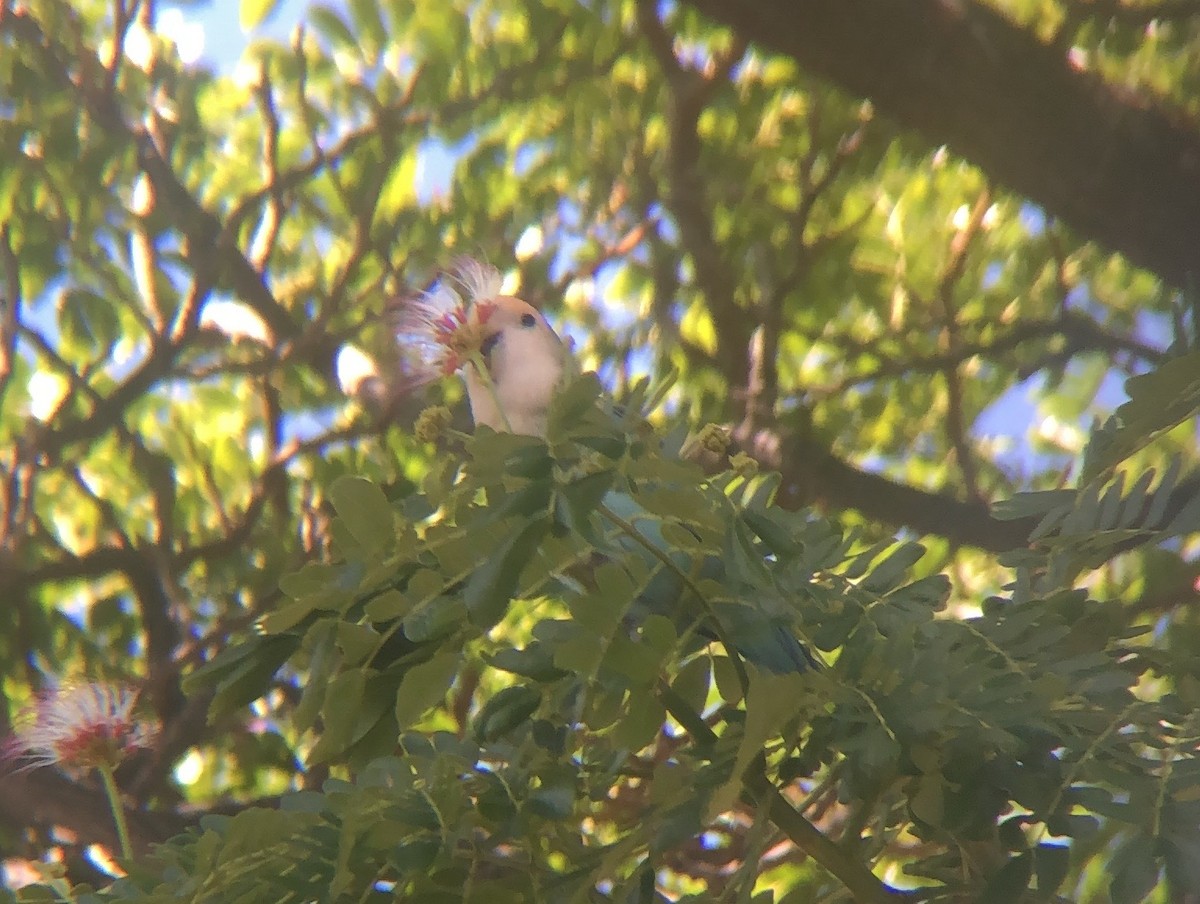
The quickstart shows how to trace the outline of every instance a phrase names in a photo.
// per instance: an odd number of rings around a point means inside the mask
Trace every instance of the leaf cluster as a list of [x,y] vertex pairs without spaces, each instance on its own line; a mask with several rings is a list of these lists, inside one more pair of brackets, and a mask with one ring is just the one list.
[[[724,473],[706,479],[628,415],[620,420],[597,402],[598,384],[589,375],[566,389],[553,410],[547,441],[480,431],[460,458],[447,457],[418,494],[394,500],[363,478],[344,478],[334,490],[337,561],[299,571],[283,584],[292,600],[262,619],[261,634],[195,673],[191,686],[215,685],[214,716],[255,698],[284,659],[304,675],[295,724],[312,732],[309,763],[343,764],[355,778],[290,798],[304,820],[253,811],[209,824],[156,855],[209,884],[212,897],[319,888],[327,901],[349,892],[439,900],[629,900],[655,874],[690,889],[685,852],[732,819],[759,827],[758,847],[736,858],[727,889],[792,888],[802,874],[828,889],[845,864],[811,849],[817,873],[763,862],[771,839],[803,844],[771,801],[778,794],[792,813],[817,818],[860,871],[899,860],[926,899],[1054,899],[1075,858],[1096,856],[1096,837],[1125,838],[1114,868],[1114,895],[1135,901],[1161,863],[1186,887],[1195,845],[1195,710],[1184,693],[1149,697],[1139,689],[1156,667],[1153,655],[1105,621],[1110,607],[1069,586],[1048,562],[1065,554],[1058,546],[1022,557],[1010,593],[987,599],[975,616],[946,617],[951,585],[942,574],[921,574],[922,547],[911,542],[865,543],[829,519],[772,505],[773,479]],[[759,667],[740,653],[738,640],[777,628],[802,639],[818,666],[783,674]],[[642,517],[627,521],[612,513],[618,493],[638,501]],[[244,870],[215,869],[215,859],[247,857]],[[656,535],[668,538],[670,555],[647,555]],[[1104,525],[1080,524],[1077,534],[1103,538]],[[243,851],[250,828],[261,834],[254,851]],[[1037,497],[1013,503],[1024,514]]]
[[[1090,217],[1070,230],[1002,179],[952,150],[995,142],[996,124],[921,93],[917,108],[945,110],[965,140],[920,134],[685,3],[389,0],[317,5],[287,42],[254,37],[235,73],[184,62],[167,35],[144,30],[154,4],[43,0],[0,10],[0,591],[12,625],[0,634],[3,693],[13,713],[54,673],[130,681],[164,727],[154,748],[120,775],[142,847],[210,814],[105,894],[224,899],[522,896],[880,899],[898,889],[928,898],[1137,900],[1154,888],[1194,889],[1196,662],[1196,303],[1112,251],[1153,224],[1178,236],[1183,197],[1149,190],[1121,133],[1166,99],[1191,104],[1198,46],[1186,6],[999,2],[1032,48],[1055,46],[1113,89],[1112,154],[1065,148],[1044,179],[1080,178]],[[436,453],[404,430],[425,400],[391,387],[382,309],[460,252],[495,262],[617,392],[670,363],[682,373],[666,407],[735,430],[745,454],[727,474],[679,463],[682,442],[596,404],[596,385],[580,382],[561,402],[547,443],[486,434]],[[44,771],[4,777],[0,843],[32,859],[106,839],[92,789]],[[1153,213],[1110,225],[1094,185],[1126,190]],[[913,41],[902,55],[937,82],[945,56]],[[1038,130],[1001,135],[1006,152],[1064,145]],[[272,0],[246,0],[243,22],[272,21]],[[376,368],[355,385],[344,366],[369,354]],[[46,871],[94,876],[78,857]],[[1129,401],[1106,420],[1123,376]],[[1082,448],[1079,488],[1063,487]]]

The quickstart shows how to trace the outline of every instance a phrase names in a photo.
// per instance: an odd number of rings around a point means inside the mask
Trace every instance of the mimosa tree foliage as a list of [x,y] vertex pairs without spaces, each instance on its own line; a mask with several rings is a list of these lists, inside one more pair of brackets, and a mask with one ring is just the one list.
[[[1200,406],[1196,303],[1200,126],[1193,120],[1200,10],[1184,4],[912,0],[787,3],[361,0],[310,9],[288,42],[255,38],[232,73],[182,61],[152,1],[0,3],[0,585],[10,624],[0,635],[5,719],[55,676],[132,683],[160,732],[118,771],[137,857],[115,883],[85,850],[116,842],[98,785],[45,767],[0,775],[0,843],[13,877],[41,862],[43,884],[12,892],[28,900],[315,901],[1134,901],[1200,894],[1197,410]],[[463,253],[489,259],[569,337],[586,374],[563,388],[545,441],[466,428],[457,383],[400,392],[385,309]],[[788,630],[818,666],[776,675],[739,654],[739,632]],[[446,403],[457,419],[437,436],[413,425],[425,406]],[[646,516],[627,521],[603,502],[610,491],[632,496]],[[244,26],[259,28],[274,4],[243,2]]]

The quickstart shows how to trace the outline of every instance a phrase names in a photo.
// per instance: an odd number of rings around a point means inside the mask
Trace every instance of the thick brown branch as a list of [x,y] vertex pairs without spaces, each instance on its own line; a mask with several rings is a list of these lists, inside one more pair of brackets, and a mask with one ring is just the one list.
[[[98,783],[88,779],[76,783],[52,768],[20,771],[0,763],[0,826],[18,835],[32,827],[47,830],[55,826],[62,826],[78,836],[80,846],[99,842],[115,852],[118,848],[118,842],[107,800]],[[195,825],[206,814],[234,814],[252,806],[275,807],[279,805],[279,797],[263,797],[250,801],[225,801],[211,807],[147,811],[126,806],[125,812],[135,854],[146,854],[153,844],[161,843]],[[204,719],[201,710],[192,715],[203,726]]]
[[178,670],[174,665],[174,652],[180,638],[180,629],[175,616],[172,596],[178,594],[168,562],[168,554],[157,547],[146,547],[138,550],[125,571],[136,601],[146,643],[147,695],[160,722],[167,723],[184,705],[184,697],[180,685]]
[[[781,424],[779,434],[761,430],[753,436],[735,433],[738,444],[765,467],[780,472],[783,479],[776,498],[782,507],[793,510],[813,504],[831,510],[854,509],[872,520],[914,532],[942,537],[954,544],[1000,553],[1028,546],[1028,537],[1040,519],[1001,520],[993,516],[987,503],[975,500],[965,501],[942,492],[921,489],[861,469],[837,457],[802,424]],[[1200,477],[1188,477],[1174,490],[1162,520],[1168,523],[1200,494]],[[1112,556],[1145,543],[1151,533],[1111,547]],[[1151,505],[1147,502],[1141,515],[1132,522],[1135,527],[1141,524]]]
[[1003,552],[1025,546],[1037,519],[1002,521],[993,517],[987,505],[977,501],[963,501],[947,494],[919,489],[860,469],[836,456],[803,428],[782,427],[781,435],[762,431],[752,436],[738,435],[737,441],[765,467],[779,471],[783,479],[778,495],[779,504],[790,510],[813,504],[835,510],[854,509],[872,519],[897,527],[906,527],[919,533],[945,537],[953,543],[995,552]]
[[[118,847],[112,816],[105,797],[99,786],[75,784],[50,768],[0,774],[0,823],[21,832],[31,826],[49,827],[61,824],[76,833],[84,843],[100,843],[115,851]],[[126,815],[135,851],[146,852],[152,843],[161,842],[185,829],[192,819],[173,813],[127,810]]]
[[923,134],[932,145],[945,144],[986,171],[993,179],[1024,195],[1078,231],[1185,289],[1200,276],[1200,130],[1147,100],[1102,82],[1097,76],[1074,69],[1064,54],[986,5],[970,0],[805,0],[804,4],[785,0],[685,0],[692,6],[766,48],[794,58],[802,67],[876,103],[882,111]]

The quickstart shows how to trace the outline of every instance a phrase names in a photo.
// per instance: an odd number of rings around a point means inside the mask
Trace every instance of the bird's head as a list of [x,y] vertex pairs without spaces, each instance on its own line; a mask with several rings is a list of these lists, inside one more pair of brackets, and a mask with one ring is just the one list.
[[480,355],[486,373],[481,373],[473,361],[463,371],[475,425],[486,424],[496,430],[538,436],[545,434],[547,412],[552,398],[563,377],[566,349],[541,313],[526,301],[512,296],[499,295],[476,304],[491,306],[482,323],[483,337],[479,347]]
[[520,298],[502,294],[499,271],[472,260],[463,260],[432,290],[400,303],[397,330],[409,385],[424,383],[455,372],[463,373],[475,425],[485,424],[497,430],[543,437],[549,404],[562,379],[569,352],[539,310]]

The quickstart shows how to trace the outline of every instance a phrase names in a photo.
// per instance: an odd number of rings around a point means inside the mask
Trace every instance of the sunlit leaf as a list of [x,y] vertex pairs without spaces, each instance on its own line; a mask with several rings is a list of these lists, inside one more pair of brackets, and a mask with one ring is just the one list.
[[244,32],[253,30],[266,21],[276,10],[279,0],[241,0],[239,11],[239,21]]

